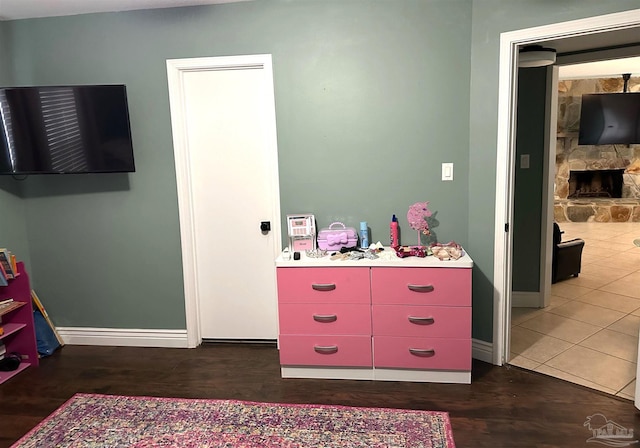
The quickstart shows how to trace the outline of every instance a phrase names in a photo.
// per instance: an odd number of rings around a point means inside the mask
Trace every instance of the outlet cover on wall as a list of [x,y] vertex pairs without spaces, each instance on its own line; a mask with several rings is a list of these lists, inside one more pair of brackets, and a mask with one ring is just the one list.
[[453,163],[442,163],[442,181],[452,181],[453,179]]

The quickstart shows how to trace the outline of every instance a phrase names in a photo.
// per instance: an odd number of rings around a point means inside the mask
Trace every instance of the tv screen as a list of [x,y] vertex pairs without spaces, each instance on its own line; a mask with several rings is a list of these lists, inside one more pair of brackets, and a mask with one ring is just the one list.
[[95,85],[91,86],[56,86],[0,88],[0,174],[51,174],[129,172],[135,172],[126,90],[125,85]]
[[578,144],[583,145],[633,144],[640,143],[640,92],[623,93],[589,94],[582,96],[582,101],[580,117],[579,137]]

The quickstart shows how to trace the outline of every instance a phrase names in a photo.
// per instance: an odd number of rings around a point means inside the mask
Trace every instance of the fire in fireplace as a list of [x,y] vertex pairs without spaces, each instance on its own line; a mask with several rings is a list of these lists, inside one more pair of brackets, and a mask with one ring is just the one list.
[[622,198],[623,175],[624,169],[615,169],[613,170],[598,170],[576,171],[570,171],[569,186],[569,193],[568,198],[582,198],[586,197],[597,198]]

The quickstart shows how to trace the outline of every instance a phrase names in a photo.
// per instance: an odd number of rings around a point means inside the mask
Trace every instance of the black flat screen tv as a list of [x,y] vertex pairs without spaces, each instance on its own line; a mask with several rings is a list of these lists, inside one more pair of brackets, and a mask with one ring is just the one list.
[[582,95],[578,145],[640,144],[640,92],[587,94]]
[[75,86],[12,87],[0,88],[0,174],[60,174],[134,172],[135,168],[126,91],[125,85],[85,85]]

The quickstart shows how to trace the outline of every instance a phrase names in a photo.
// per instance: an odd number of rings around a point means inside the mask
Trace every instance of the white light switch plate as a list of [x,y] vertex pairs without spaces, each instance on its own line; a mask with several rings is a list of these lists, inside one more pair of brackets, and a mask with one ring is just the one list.
[[442,163],[442,181],[452,181],[453,179],[453,163]]

